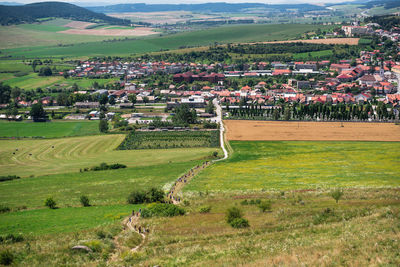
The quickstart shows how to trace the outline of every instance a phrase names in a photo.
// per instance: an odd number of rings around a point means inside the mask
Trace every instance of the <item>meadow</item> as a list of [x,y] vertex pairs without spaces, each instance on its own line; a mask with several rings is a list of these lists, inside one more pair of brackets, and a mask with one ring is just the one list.
[[234,151],[232,156],[228,160],[217,163],[208,168],[194,179],[185,188],[185,192],[204,191],[244,191],[277,190],[346,187],[396,187],[400,185],[400,156],[399,151],[400,143],[396,142],[334,142],[312,141],[255,141],[251,142],[243,141],[231,141],[230,143]]
[[141,39],[110,42],[90,42],[79,44],[64,46],[39,46],[37,47],[6,49],[2,51],[5,55],[10,55],[14,57],[23,57],[27,58],[38,57],[76,57],[85,56],[126,55],[153,52],[168,49],[176,49],[184,46],[203,46],[213,44],[216,42],[221,43],[230,43],[285,40],[292,39],[298,39],[303,33],[316,30],[318,28],[324,29],[329,26],[298,24],[285,24],[283,25],[252,25],[227,26],[210,29],[170,35],[159,37],[149,37]]
[[[117,134],[112,135],[104,135],[81,137],[60,138],[54,139],[22,140],[0,140],[0,175],[38,176],[50,174],[63,173],[70,173],[71,177],[78,176],[80,169],[89,168],[104,162],[108,164],[116,163],[125,164],[129,167],[146,166],[154,164],[166,164],[169,162],[180,162],[188,160],[200,159],[211,155],[213,151],[218,151],[218,148],[180,149],[157,150],[156,154],[153,150],[142,150],[138,151],[130,150],[115,150],[124,139],[125,135]],[[100,175],[92,172],[82,177]],[[118,170],[123,173],[126,170]]]
[[26,137],[36,137],[49,138],[64,137],[77,136],[92,135],[99,134],[98,121],[56,121],[40,123],[26,122],[10,122],[2,121],[0,124],[0,137],[11,137],[15,138]]

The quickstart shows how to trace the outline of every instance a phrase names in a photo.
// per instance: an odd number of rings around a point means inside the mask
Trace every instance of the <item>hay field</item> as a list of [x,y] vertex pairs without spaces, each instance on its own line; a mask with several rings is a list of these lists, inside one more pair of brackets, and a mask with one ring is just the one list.
[[36,175],[34,176],[70,172],[79,173],[80,168],[85,168],[94,166],[104,162],[109,164],[114,163],[119,163],[127,165],[128,167],[139,166],[147,166],[157,162],[160,164],[171,162],[182,161],[188,159],[198,159],[210,155],[217,148],[179,149],[153,150],[127,151],[115,150],[120,143],[124,140],[125,135],[101,135],[97,136],[79,137],[68,138],[35,140],[0,140],[0,175],[14,175],[25,176]]
[[287,122],[265,121],[228,120],[227,120],[224,122],[227,129],[227,140],[257,141],[266,140],[287,141],[291,140],[316,141],[400,141],[400,126],[393,123],[363,123],[343,122],[343,128],[341,122]]

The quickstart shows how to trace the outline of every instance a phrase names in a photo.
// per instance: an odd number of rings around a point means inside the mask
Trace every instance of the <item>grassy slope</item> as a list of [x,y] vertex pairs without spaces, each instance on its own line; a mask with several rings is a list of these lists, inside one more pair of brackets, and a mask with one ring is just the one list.
[[[141,166],[146,166],[154,164],[164,164],[170,162],[180,162],[191,159],[196,159],[209,155],[218,148],[180,149],[155,150],[142,150],[138,151],[134,150],[127,151],[115,150],[125,137],[124,135],[101,135],[99,136],[81,137],[55,139],[37,140],[4,140],[0,141],[0,175],[9,175],[14,174],[22,176],[39,175],[72,172],[71,177],[76,176],[80,169],[94,166],[104,162],[109,164],[114,163],[119,163],[127,165],[128,167]],[[86,176],[97,176],[97,173],[91,173]]]
[[186,191],[196,191],[207,190],[211,191],[240,190],[282,189],[297,188],[374,186],[372,187],[389,186],[400,186],[400,176],[399,153],[400,143],[384,142],[231,142],[234,152],[233,156],[228,160],[214,165],[203,172],[186,187]]
[[47,122],[43,123],[21,122],[4,122],[0,122],[0,137],[35,137],[39,136],[47,138],[78,136],[98,134],[100,133],[98,127],[99,121],[67,121]]
[[63,56],[70,57],[76,56],[117,55],[126,55],[158,51],[162,49],[176,49],[182,46],[196,46],[213,44],[214,42],[227,43],[282,40],[293,39],[297,38],[303,33],[327,26],[292,24],[285,24],[283,25],[252,25],[228,26],[193,32],[171,35],[163,37],[155,37],[138,40],[79,44],[65,47],[32,47],[29,49],[8,49],[3,52],[16,56],[35,57],[43,57],[48,56],[59,57]]

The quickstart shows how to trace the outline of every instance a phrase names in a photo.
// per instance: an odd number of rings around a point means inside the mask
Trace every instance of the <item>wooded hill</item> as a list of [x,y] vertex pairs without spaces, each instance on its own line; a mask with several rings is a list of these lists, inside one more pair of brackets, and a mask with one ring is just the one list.
[[59,2],[41,2],[19,6],[10,6],[0,5],[0,25],[6,25],[37,22],[41,18],[55,17],[76,20],[92,22],[102,22],[115,25],[124,25],[129,24],[129,21],[124,20],[107,16],[103,14],[97,13],[81,7],[72,4]]

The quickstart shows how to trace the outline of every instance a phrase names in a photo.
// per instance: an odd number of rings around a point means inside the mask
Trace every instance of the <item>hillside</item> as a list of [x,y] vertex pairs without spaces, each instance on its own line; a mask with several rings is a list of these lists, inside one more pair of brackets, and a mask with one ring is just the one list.
[[300,4],[278,5],[271,5],[259,3],[239,3],[235,4],[229,3],[225,3],[221,2],[221,3],[188,4],[145,4],[141,3],[135,4],[121,4],[105,6],[88,7],[88,9],[96,12],[107,13],[136,12],[155,12],[178,11],[207,12],[241,12],[246,11],[250,9],[272,9],[282,11],[291,10],[296,9],[300,11],[306,11],[321,10],[325,9],[324,7],[308,4]]
[[69,3],[53,2],[41,2],[19,6],[12,6],[0,5],[0,24],[5,25],[37,22],[39,19],[52,17],[94,22],[105,22],[111,24],[123,25],[128,23],[125,20],[111,17],[85,9]]

